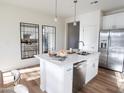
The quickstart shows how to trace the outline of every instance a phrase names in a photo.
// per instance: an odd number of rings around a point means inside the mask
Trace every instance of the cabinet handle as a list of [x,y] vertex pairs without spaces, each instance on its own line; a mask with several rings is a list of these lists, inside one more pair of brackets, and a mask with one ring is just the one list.
[[80,67],[82,64],[77,64],[79,65],[75,65],[74,68]]
[[93,67],[95,67],[95,64],[93,64]]
[[65,71],[71,71],[73,69],[70,68]]

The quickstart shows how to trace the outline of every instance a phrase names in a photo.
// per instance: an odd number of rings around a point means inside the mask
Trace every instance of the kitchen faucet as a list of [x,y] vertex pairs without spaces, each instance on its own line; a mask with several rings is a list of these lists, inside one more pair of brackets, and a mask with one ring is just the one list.
[[[84,41],[79,41],[78,44],[79,42],[79,46],[81,42],[82,44],[82,50],[84,45],[85,47]],[[79,50],[80,50],[80,49],[79,48]]]

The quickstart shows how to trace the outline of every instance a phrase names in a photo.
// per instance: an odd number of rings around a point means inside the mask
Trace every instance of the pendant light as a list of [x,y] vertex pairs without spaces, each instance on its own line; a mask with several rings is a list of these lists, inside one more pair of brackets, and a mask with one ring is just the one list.
[[54,21],[57,22],[58,21],[57,10],[57,0],[55,0],[55,16]]
[[74,21],[73,25],[76,26],[77,24],[76,20],[76,16],[77,8],[76,10],[77,6],[77,0],[74,0],[73,4],[74,2]]

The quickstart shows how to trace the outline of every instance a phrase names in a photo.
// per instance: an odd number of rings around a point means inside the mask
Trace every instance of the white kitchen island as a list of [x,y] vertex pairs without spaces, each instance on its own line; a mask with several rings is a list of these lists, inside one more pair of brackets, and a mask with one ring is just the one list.
[[48,54],[44,54],[36,56],[35,57],[39,59],[40,59],[40,73],[41,71],[40,76],[41,74],[40,81],[40,89],[41,87],[42,91],[46,91],[48,93],[74,93],[72,92],[73,86],[73,66],[75,63],[82,62],[82,61],[87,63],[86,68],[85,84],[87,83],[93,78],[97,75],[98,67],[98,65],[99,53],[92,53],[86,56],[84,56],[76,54],[69,54],[67,57],[64,61],[60,61],[56,60],[52,57],[49,57]]

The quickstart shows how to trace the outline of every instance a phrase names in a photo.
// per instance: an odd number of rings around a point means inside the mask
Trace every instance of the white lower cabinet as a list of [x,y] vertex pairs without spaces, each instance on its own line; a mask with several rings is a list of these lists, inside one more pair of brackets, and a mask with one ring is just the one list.
[[73,80],[72,82],[73,74],[73,65],[59,66],[52,63],[48,63],[47,61],[46,66],[46,92],[49,93],[72,93],[72,84]]
[[64,92],[62,93],[74,93],[72,92],[73,86],[73,65],[65,67],[64,72],[65,72],[64,77]]
[[63,93],[62,85],[64,84],[63,79],[63,75],[64,77],[63,73],[64,74],[62,67],[60,67],[56,65],[49,62],[49,64],[47,61],[46,66],[46,92],[49,93]]
[[86,70],[85,83],[86,84],[96,76],[98,72],[98,64],[99,56],[95,57],[93,57],[87,60],[87,66]]
[[[51,62],[46,61],[48,60],[41,60],[43,59],[39,60],[42,62],[40,62],[41,74],[40,72],[41,76],[41,80],[40,84],[41,83],[40,87],[42,90],[47,92],[48,93],[73,93],[73,64],[59,65],[55,64]],[[95,54],[94,54],[85,58],[87,61],[86,63],[81,65],[81,66],[78,67],[81,68],[80,72],[82,72],[86,71],[86,75],[84,75],[85,80],[85,84],[86,84],[92,79],[95,77],[98,71],[98,63],[99,53]],[[84,69],[85,67],[86,69],[86,70]],[[82,71],[83,70],[85,71]]]

